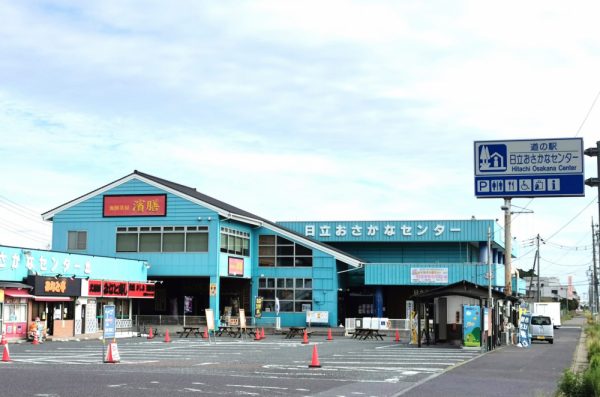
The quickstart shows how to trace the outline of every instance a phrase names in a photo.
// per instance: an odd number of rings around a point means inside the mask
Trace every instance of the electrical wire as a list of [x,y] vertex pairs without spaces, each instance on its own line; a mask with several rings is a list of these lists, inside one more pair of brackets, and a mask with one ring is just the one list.
[[600,96],[600,90],[599,90],[594,99],[588,111],[585,116],[576,133],[575,136],[576,137],[579,135],[583,127],[592,111],[597,101]]

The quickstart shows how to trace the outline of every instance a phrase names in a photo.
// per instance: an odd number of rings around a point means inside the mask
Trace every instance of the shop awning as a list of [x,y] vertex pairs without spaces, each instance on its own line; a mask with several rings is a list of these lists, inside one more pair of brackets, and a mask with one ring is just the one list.
[[36,296],[34,297],[35,301],[46,302],[66,302],[74,300],[70,297],[52,296]]
[[13,289],[5,289],[4,292],[5,296],[17,298],[34,298],[34,296],[28,293],[29,292],[25,290]]

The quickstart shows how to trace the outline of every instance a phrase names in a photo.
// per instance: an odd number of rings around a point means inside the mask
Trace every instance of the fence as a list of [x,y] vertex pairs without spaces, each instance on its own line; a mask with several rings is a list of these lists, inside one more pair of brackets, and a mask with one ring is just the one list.
[[[411,335],[410,320],[406,319],[387,319],[386,330],[394,331],[398,330],[400,335],[400,339],[408,343]],[[349,336],[353,334],[357,327],[357,322],[359,326],[364,322],[363,318],[345,318],[345,336]]]

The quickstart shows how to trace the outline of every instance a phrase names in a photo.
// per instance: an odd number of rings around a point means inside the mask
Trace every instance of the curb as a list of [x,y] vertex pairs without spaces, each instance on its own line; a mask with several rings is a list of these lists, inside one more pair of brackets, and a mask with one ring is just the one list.
[[571,370],[576,373],[580,373],[586,370],[588,366],[587,358],[587,354],[586,337],[584,325],[582,325],[580,334],[579,341],[575,350],[573,358],[573,362],[571,366]]

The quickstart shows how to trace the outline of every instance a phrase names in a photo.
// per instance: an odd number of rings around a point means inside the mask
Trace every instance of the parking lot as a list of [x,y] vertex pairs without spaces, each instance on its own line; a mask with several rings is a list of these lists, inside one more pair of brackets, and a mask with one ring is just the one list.
[[[390,395],[419,381],[478,356],[479,351],[467,351],[456,348],[429,347],[420,349],[387,341],[360,341],[340,337],[330,342],[315,338],[308,344],[303,344],[298,340],[287,340],[280,336],[270,336],[261,341],[220,338],[211,343],[201,338],[187,339],[175,338],[170,344],[158,339],[150,340],[139,338],[118,340],[120,360],[118,364],[103,363],[103,345],[101,341],[49,342],[42,345],[20,344],[10,346],[12,363],[3,363],[3,367],[37,371],[42,367],[59,368],[64,372],[91,373],[102,371],[113,393],[118,389],[128,390],[132,396],[135,390],[149,390],[179,392],[194,390],[221,395],[255,394],[260,395],[345,395],[350,389],[354,395]],[[308,367],[317,358],[321,368]],[[137,374],[122,379],[122,373]],[[120,373],[114,378],[105,375]],[[312,354],[317,346],[317,357]]]

